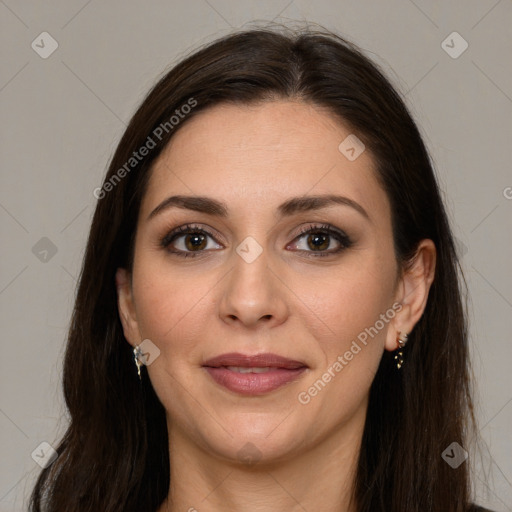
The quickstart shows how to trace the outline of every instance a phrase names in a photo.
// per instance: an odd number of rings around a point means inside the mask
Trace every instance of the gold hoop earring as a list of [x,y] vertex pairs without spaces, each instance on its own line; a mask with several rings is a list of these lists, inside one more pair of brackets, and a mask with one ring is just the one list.
[[397,353],[394,358],[397,362],[397,369],[400,369],[404,363],[403,354],[402,350],[405,345],[406,344],[408,339],[408,335],[407,333],[403,333],[399,331],[397,337]]

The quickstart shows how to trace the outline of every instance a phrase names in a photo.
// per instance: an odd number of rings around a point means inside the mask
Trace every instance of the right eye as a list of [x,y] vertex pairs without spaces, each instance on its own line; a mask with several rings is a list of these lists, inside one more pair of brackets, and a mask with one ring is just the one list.
[[[207,237],[214,239],[213,235],[205,229],[193,225],[189,225],[181,226],[173,230],[164,237],[161,242],[162,247],[166,248],[171,253],[182,257],[197,256],[193,253],[199,253],[204,252],[208,244]],[[177,242],[176,241],[179,241],[178,245],[182,246],[177,248],[168,248]]]

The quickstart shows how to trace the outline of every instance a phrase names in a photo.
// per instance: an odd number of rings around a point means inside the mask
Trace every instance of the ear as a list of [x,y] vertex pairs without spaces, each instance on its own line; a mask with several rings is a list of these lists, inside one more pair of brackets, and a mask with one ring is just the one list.
[[385,346],[386,350],[393,351],[397,349],[397,339],[399,332],[409,334],[422,316],[426,306],[430,287],[434,279],[436,262],[436,250],[435,245],[431,239],[424,239],[419,244],[415,256],[408,266],[405,268],[398,284],[395,299],[402,307],[390,323],[387,335]]
[[134,347],[140,343],[140,333],[137,321],[131,283],[131,275],[125,268],[118,268],[116,274],[116,285],[118,301],[118,310],[126,340]]

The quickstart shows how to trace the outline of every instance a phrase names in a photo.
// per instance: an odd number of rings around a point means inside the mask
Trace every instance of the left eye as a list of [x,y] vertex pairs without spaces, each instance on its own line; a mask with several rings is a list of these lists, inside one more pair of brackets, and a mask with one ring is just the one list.
[[[351,246],[352,243],[349,237],[344,233],[328,225],[322,226],[313,226],[305,228],[296,239],[297,240],[305,239],[306,249],[302,248],[296,242],[297,249],[303,251],[317,253],[312,256],[325,256],[337,253]],[[338,244],[338,248],[327,251],[331,244],[333,238]]]

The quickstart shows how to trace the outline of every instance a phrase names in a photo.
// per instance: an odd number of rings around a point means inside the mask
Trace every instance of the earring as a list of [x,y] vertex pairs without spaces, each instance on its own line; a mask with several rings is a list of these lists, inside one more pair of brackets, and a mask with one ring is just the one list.
[[137,367],[138,376],[140,381],[142,380],[141,377],[140,369],[142,365],[141,360],[140,362],[140,357],[142,354],[142,352],[139,345],[137,345],[133,350],[134,357],[134,361]]
[[397,342],[398,346],[397,351],[398,351],[394,358],[397,362],[397,369],[401,368],[404,362],[403,358],[403,354],[402,350],[406,343],[408,339],[408,335],[407,333],[403,333],[399,331],[397,338]]

